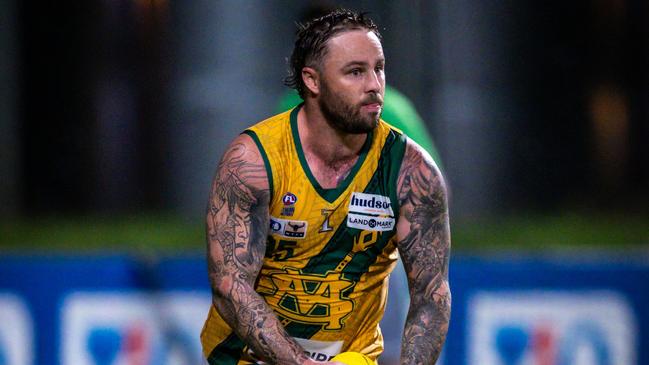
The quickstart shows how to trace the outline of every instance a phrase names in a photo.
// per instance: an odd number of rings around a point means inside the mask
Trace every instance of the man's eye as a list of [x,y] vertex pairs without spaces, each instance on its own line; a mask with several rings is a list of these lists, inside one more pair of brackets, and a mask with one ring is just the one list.
[[361,75],[362,71],[359,69],[354,69],[350,71],[350,75],[351,74],[355,76],[357,76]]

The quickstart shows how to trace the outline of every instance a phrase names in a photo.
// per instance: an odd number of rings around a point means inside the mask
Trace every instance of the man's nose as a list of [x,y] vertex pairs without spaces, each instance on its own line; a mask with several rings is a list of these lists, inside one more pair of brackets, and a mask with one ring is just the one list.
[[366,82],[366,92],[369,92],[380,93],[381,90],[383,86],[382,79],[382,74],[378,72],[374,71],[366,73],[368,76]]

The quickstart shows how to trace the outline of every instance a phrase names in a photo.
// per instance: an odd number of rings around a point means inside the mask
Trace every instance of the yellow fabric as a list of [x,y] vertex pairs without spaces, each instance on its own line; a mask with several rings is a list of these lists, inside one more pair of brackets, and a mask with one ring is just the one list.
[[[388,274],[392,271],[397,259],[397,252],[392,238],[393,232],[362,230],[354,237],[352,249],[336,264],[335,269],[324,273],[305,273],[301,271],[309,261],[320,254],[339,228],[346,223],[352,192],[363,192],[377,170],[381,153],[388,134],[395,130],[382,120],[373,133],[373,137],[365,159],[346,189],[334,200],[330,202],[323,198],[311,181],[300,162],[288,111],[268,119],[249,128],[257,137],[262,146],[271,170],[273,191],[270,206],[271,223],[270,238],[268,242],[271,246],[261,270],[256,290],[283,321],[284,326],[291,322],[308,325],[317,324],[323,328],[311,336],[309,340],[324,341],[343,341],[342,351],[359,351],[375,361],[383,350],[383,341],[379,326],[379,322],[384,312],[387,295]],[[356,255],[370,248],[382,235],[389,235],[389,241],[357,283],[341,273]],[[232,332],[212,307],[201,336],[206,358],[212,350]],[[273,221],[281,223],[294,238],[273,230]],[[353,287],[353,291],[346,297],[341,293]],[[240,360],[238,364],[251,364],[250,359]],[[297,197],[293,204],[291,196]],[[295,305],[281,305],[287,302]],[[324,260],[330,256],[322,255]]]
[[366,356],[360,353],[356,352],[344,352],[334,357],[331,361],[335,361],[343,363],[347,365],[375,365],[375,362],[374,362]]

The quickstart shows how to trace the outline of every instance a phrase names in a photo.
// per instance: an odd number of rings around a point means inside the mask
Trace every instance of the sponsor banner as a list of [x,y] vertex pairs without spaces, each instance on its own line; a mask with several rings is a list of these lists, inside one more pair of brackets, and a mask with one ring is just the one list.
[[375,194],[370,194],[357,192],[353,192],[350,201],[348,209],[349,213],[358,213],[376,215],[381,215],[394,217],[394,214],[389,197]]
[[608,291],[586,292],[535,291],[503,292],[479,292],[469,301],[468,364],[501,365],[620,365],[637,364],[635,353],[637,339],[635,325],[636,321],[629,303],[620,295]]
[[180,293],[168,292],[158,295],[138,293],[92,293],[78,292],[68,296],[64,302],[62,310],[61,339],[61,365],[91,365],[100,364],[123,365],[137,364],[144,365],[173,365],[205,363],[201,354],[199,335],[211,303],[210,294],[196,293]]
[[7,293],[0,293],[0,365],[29,365],[34,363],[34,354],[33,323],[31,317],[23,300],[15,295]]
[[286,238],[301,239],[305,238],[308,226],[308,222],[304,221],[289,220],[277,218],[272,216],[270,218],[270,233],[278,235]]
[[[199,335],[211,303],[203,254],[161,259],[153,265],[150,259],[125,255],[67,257],[50,256],[0,256],[0,365],[153,365],[203,364]],[[580,251],[578,257],[562,256],[553,258],[518,255],[492,258],[454,254],[451,259],[449,275],[453,296],[452,318],[445,346],[443,365],[599,365],[606,364],[649,365],[649,266],[646,257],[589,257]],[[398,362],[408,295],[407,284],[395,285],[397,275],[393,272],[385,317],[381,323],[386,349],[381,358],[382,365]],[[299,313],[289,312],[295,308],[280,308],[301,322],[325,293],[331,293],[333,289],[325,287],[345,277],[322,277],[305,273],[300,281],[321,282],[317,290],[306,299],[309,304]],[[340,306],[329,309],[336,317],[324,325],[334,330],[350,310],[346,301],[339,301]],[[277,273],[280,290],[289,291],[294,275],[287,270]],[[371,238],[379,232],[365,231]],[[359,235],[357,245],[365,246]],[[40,285],[44,278],[54,278]]]
[[393,229],[395,224],[395,219],[390,217],[380,217],[368,216],[359,214],[355,214],[350,212],[347,217],[347,227],[354,228],[371,231],[389,231]]

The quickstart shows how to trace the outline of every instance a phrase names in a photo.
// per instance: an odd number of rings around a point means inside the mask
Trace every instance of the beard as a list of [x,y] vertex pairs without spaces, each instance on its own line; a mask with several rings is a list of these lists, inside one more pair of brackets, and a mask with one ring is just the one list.
[[351,134],[365,134],[375,129],[378,123],[381,113],[371,113],[364,115],[361,112],[361,108],[364,104],[373,103],[380,103],[382,106],[382,100],[377,93],[371,93],[357,105],[353,105],[347,102],[338,94],[332,91],[324,80],[322,80],[321,87],[321,94],[318,103],[322,113],[330,126],[336,130]]

